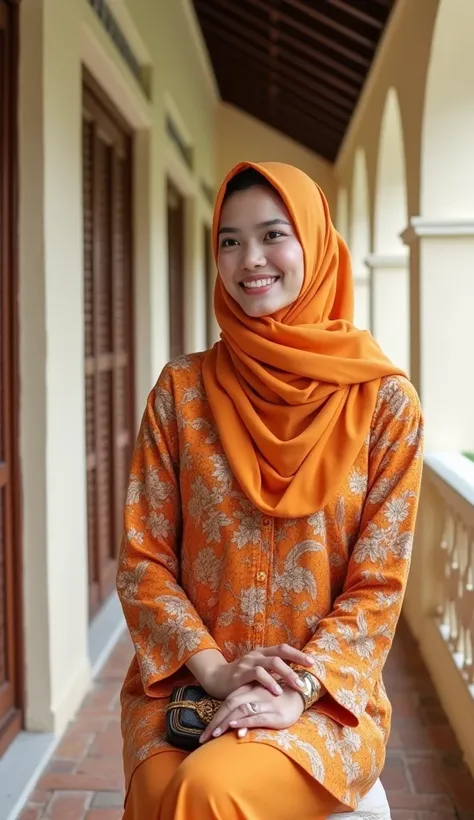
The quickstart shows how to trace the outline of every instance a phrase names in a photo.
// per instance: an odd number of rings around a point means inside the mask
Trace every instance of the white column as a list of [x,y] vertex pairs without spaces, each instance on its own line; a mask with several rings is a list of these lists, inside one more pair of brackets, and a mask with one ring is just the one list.
[[371,315],[372,311],[371,306],[371,282],[368,274],[364,275],[354,275],[354,322],[357,328],[371,330]]
[[409,337],[410,332],[409,272],[408,267],[409,261],[406,253],[384,255],[380,254],[372,254],[365,258],[365,263],[370,272],[371,280],[372,315],[371,329],[372,333],[383,349],[395,364],[408,371],[410,363]]
[[414,382],[421,395],[426,421],[426,446],[428,451],[450,450],[455,451],[474,450],[474,218],[431,220],[415,217],[402,235],[403,241],[410,247],[411,357],[411,371]]
[[89,683],[87,567],[83,302],[81,124],[81,63],[80,56],[81,0],[35,0],[21,4],[20,94],[19,109],[20,154],[20,202],[19,225],[20,257],[20,441],[22,492],[23,576],[26,694],[26,729],[60,733],[81,701]]

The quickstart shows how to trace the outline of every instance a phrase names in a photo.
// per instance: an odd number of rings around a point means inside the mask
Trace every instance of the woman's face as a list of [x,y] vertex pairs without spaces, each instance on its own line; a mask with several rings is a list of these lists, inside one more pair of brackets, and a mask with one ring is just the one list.
[[277,192],[264,186],[255,186],[246,190],[233,193],[224,203],[220,214],[218,254],[218,271],[225,289],[249,316],[258,317],[271,315],[293,303],[300,294],[304,279],[304,254],[287,209]]

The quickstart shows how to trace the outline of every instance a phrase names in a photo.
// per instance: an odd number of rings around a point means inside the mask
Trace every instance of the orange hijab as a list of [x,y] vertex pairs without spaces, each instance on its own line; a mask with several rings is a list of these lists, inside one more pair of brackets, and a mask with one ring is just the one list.
[[252,318],[246,315],[217,278],[215,293],[215,310],[222,338],[208,353],[203,362],[204,383],[224,451],[234,475],[248,498],[260,511],[279,518],[303,517],[322,509],[331,499],[345,480],[369,432],[381,377],[393,374],[404,374],[387,359],[369,332],[356,329],[353,324],[353,285],[349,250],[332,224],[327,201],[320,188],[302,171],[286,164],[242,162],[229,172],[219,191],[214,212],[213,235],[214,252],[217,258],[219,221],[227,183],[242,170],[252,167],[266,177],[280,194],[291,216],[304,252],[305,266],[304,282],[298,300],[272,317]]

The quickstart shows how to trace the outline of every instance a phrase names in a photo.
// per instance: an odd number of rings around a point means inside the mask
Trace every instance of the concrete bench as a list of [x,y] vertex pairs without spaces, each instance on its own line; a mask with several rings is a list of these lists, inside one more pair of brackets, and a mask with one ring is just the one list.
[[327,820],[391,820],[390,810],[385,791],[379,779],[368,794],[362,800],[359,805],[358,809],[352,812],[339,813],[330,815]]

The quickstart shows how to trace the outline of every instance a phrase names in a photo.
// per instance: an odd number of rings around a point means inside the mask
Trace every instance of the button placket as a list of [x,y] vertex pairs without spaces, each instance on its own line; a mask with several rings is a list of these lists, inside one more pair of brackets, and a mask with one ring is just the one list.
[[268,594],[266,589],[268,580],[269,566],[268,556],[271,555],[273,536],[273,521],[270,517],[266,516],[262,518],[262,531],[261,536],[262,542],[262,546],[259,550],[257,563],[254,578],[254,582],[258,589],[265,589],[265,607],[263,613],[259,616],[261,620],[257,619],[254,625],[254,633],[258,641],[262,641],[265,633],[268,614]]

